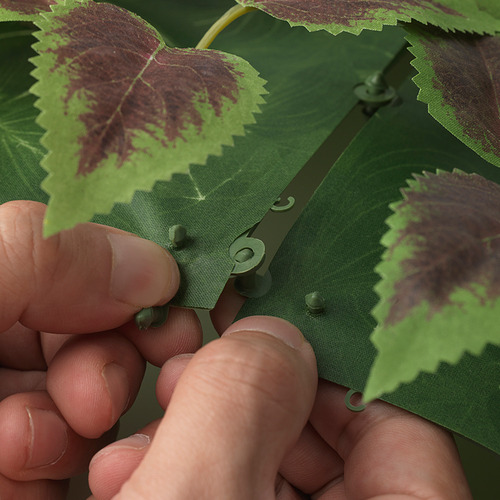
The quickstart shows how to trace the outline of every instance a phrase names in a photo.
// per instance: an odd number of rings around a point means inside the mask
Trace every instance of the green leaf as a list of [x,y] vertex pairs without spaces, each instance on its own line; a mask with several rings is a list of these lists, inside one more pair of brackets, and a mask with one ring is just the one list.
[[425,24],[432,24],[446,30],[456,30],[491,34],[500,29],[500,23],[487,13],[479,9],[474,0],[349,0],[319,0],[312,2],[305,0],[237,0],[241,5],[256,7],[279,19],[287,21],[292,26],[304,26],[310,31],[325,30],[335,35],[345,31],[357,35],[364,29],[381,30],[384,25],[394,25],[399,21],[409,22],[415,20]]
[[417,57],[412,64],[420,73],[413,79],[421,90],[418,99],[428,104],[429,113],[448,130],[482,157],[496,166],[500,166],[500,36],[489,36],[481,37],[458,33],[439,33],[411,27],[407,39],[412,45],[410,51]]
[[[374,270],[384,251],[379,241],[388,229],[384,222],[390,214],[389,204],[401,198],[400,189],[414,172],[439,168],[450,171],[457,167],[468,172],[474,171],[495,182],[500,182],[500,170],[484,161],[444,129],[428,115],[426,107],[415,99],[417,89],[409,82],[398,92],[402,100],[402,106],[384,108],[370,120],[334,165],[281,246],[270,267],[273,283],[270,292],[261,298],[247,300],[240,316],[259,314],[279,316],[292,322],[302,330],[314,348],[321,377],[357,390],[363,390],[376,354],[370,335],[376,325],[371,312],[379,300],[373,286],[381,279]],[[464,355],[456,365],[441,364],[436,374],[422,373],[413,383],[400,386],[394,393],[383,395],[383,399],[466,436],[500,453],[500,392],[498,388],[498,369],[500,361],[500,347],[489,345],[480,356]],[[304,298],[311,291],[319,291],[326,301],[325,314],[315,316],[307,313]]]
[[[175,304],[190,307],[213,308],[235,264],[229,257],[229,247],[235,238],[259,222],[286,186],[357,102],[352,88],[376,70],[385,67],[403,47],[402,29],[389,29],[381,33],[366,32],[359,37],[332,37],[323,32],[311,34],[303,30],[295,30],[263,13],[256,12],[247,15],[222,33],[215,41],[216,49],[233,51],[259,69],[268,81],[269,96],[257,123],[249,127],[247,136],[235,138],[235,148],[226,148],[222,157],[210,157],[206,167],[192,166],[189,175],[174,175],[170,181],[157,183],[151,193],[138,192],[130,205],[117,204],[109,216],[96,218],[98,222],[113,225],[153,240],[170,249],[168,234],[169,225],[182,224],[188,229],[189,243],[181,250],[171,249],[181,269],[181,288],[175,299]],[[193,5],[198,1],[177,0],[173,3],[177,12],[198,23]]]
[[58,0],[0,0],[0,21],[33,21],[39,18],[40,14],[43,12],[50,12],[50,5],[58,4]]
[[47,201],[47,197],[39,186],[45,174],[39,163],[45,152],[39,141],[44,131],[34,122],[38,112],[33,106],[35,98],[28,92],[34,81],[30,74],[32,67],[28,60],[34,53],[30,47],[33,42],[32,29],[21,23],[2,23],[0,27],[0,187],[0,203],[23,198]]
[[[107,0],[111,3],[118,5],[138,14],[144,19],[153,24],[161,33],[167,45],[179,47],[195,47],[209,28],[228,10],[235,5],[235,0],[171,0],[159,2],[155,0]],[[245,16],[224,31],[220,36],[224,37],[228,31],[238,30],[251,16]],[[231,47],[227,52],[234,53]]]
[[383,261],[376,269],[383,279],[376,288],[381,300],[373,312],[379,324],[372,336],[372,341],[379,351],[370,374],[365,391],[366,401],[397,389],[400,384],[411,382],[422,371],[435,372],[440,362],[455,363],[467,352],[478,356],[488,343],[500,344],[500,330],[497,325],[500,314],[500,276],[498,272],[500,260],[500,185],[476,175],[456,171],[451,173],[428,174],[408,183],[410,188],[404,191],[404,201],[393,205],[394,214],[386,221],[390,229],[381,242],[389,249],[384,253]]
[[[169,248],[168,230],[171,225],[182,224],[188,228],[188,244],[181,250],[172,250],[181,268],[181,289],[174,301],[179,306],[213,308],[231,272],[233,264],[228,254],[229,247],[235,238],[261,220],[283,189],[358,101],[351,89],[376,70],[385,67],[404,46],[403,32],[399,29],[388,29],[381,33],[366,32],[358,37],[332,37],[325,33],[310,34],[303,30],[295,30],[263,13],[256,12],[246,16],[223,32],[213,44],[217,49],[234,52],[259,68],[268,80],[269,97],[257,124],[251,125],[246,137],[235,137],[235,147],[225,148],[224,155],[210,157],[206,167],[192,165],[189,175],[177,174],[170,181],[157,183],[151,193],[137,192],[131,204],[117,204],[109,215],[98,216],[93,220],[133,232]],[[167,9],[159,6],[157,21],[165,35],[170,38],[169,26],[194,25],[194,36],[187,29],[182,44],[196,43],[217,16],[209,11],[201,0],[169,0],[175,17],[166,17]],[[32,186],[19,183],[14,198],[46,201],[45,192],[35,196],[33,189],[38,187],[40,181],[33,181]],[[3,189],[5,183],[3,179],[0,185],[0,201],[12,199],[12,193]],[[155,0],[140,2],[141,14],[146,12],[148,6],[157,5]],[[12,58],[20,63],[26,56],[13,50]],[[225,1],[214,0],[221,13],[226,10]],[[25,76],[29,81],[30,65],[24,60]],[[31,145],[38,147],[38,136],[30,135]],[[45,172],[35,164],[43,177]]]
[[35,23],[43,30],[36,35],[40,41],[34,47],[40,55],[32,60],[37,67],[34,74],[40,82],[31,89],[40,98],[36,105],[43,111],[38,122],[48,131],[42,142],[50,152],[42,165],[50,174],[42,186],[51,196],[45,222],[45,235],[49,235],[88,220],[95,214],[110,212],[115,202],[129,202],[136,190],[150,190],[156,180],[168,180],[175,172],[187,172],[191,163],[204,164],[209,154],[221,154],[221,145],[231,145],[233,135],[244,135],[243,125],[254,122],[253,114],[258,111],[264,94],[263,81],[247,62],[235,56],[216,51],[168,48],[154,29],[139,17],[115,5],[69,0],[63,5],[55,5],[53,13],[43,15],[44,19]]
[[485,11],[489,14],[497,19],[500,19],[500,3],[496,0],[476,0],[477,5],[480,9]]

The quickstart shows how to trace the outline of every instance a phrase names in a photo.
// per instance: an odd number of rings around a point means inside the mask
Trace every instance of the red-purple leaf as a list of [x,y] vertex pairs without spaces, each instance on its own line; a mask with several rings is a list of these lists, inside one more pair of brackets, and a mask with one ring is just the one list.
[[378,351],[364,393],[368,401],[415,379],[420,372],[434,373],[442,362],[456,364],[465,352],[478,356],[488,343],[500,345],[499,317],[500,313],[500,185],[477,175],[454,171],[415,177],[404,192],[404,200],[392,206],[395,213],[386,221],[390,228],[381,241],[387,248],[380,265],[376,269],[383,279],[375,286],[381,300],[373,311],[378,325],[370,338]]
[[64,18],[64,26],[52,31],[64,40],[58,48],[48,50],[57,56],[53,71],[68,71],[70,81],[64,99],[66,103],[76,95],[85,94],[91,108],[79,117],[86,126],[86,134],[80,138],[81,150],[78,174],[87,174],[93,171],[103,159],[114,153],[118,155],[118,168],[137,150],[133,140],[139,130],[154,137],[157,126],[165,133],[161,141],[166,146],[177,139],[184,139],[183,132],[192,123],[200,132],[203,121],[200,110],[196,106],[198,100],[204,99],[213,110],[215,116],[220,116],[224,100],[237,103],[238,79],[243,76],[220,52],[176,49],[163,47],[155,32],[140,19],[113,5],[102,6],[89,4],[73,10]]
[[495,165],[500,167],[500,36],[481,36],[459,33],[449,33],[421,28],[409,28],[408,40],[412,46],[410,50],[417,57],[412,63],[420,73],[414,80],[421,90],[418,98],[428,104],[430,114],[453,134],[481,156]]
[[396,253],[406,256],[398,263],[400,276],[394,283],[394,293],[388,300],[390,306],[382,323],[389,325],[398,323],[411,313],[412,309],[427,301],[432,315],[452,303],[451,295],[461,288],[474,292],[474,286],[481,286],[485,300],[496,300],[500,295],[500,185],[475,174],[467,174],[456,171],[436,174],[425,173],[424,177],[417,177],[404,192],[405,200],[394,206],[396,213],[388,222],[393,232],[383,241],[389,248],[384,260],[391,260]]
[[168,48],[156,31],[142,19],[128,11],[114,5],[86,0],[67,0],[64,5],[57,5],[36,24],[41,28],[35,48],[40,55],[33,60],[38,69],[33,73],[40,81],[32,90],[41,97],[37,104],[42,111],[39,122],[48,132],[43,141],[50,153],[43,165],[51,174],[43,186],[52,196],[48,214],[54,219],[53,205],[66,200],[59,210],[61,218],[69,205],[74,204],[75,196],[86,198],[79,204],[85,207],[85,221],[97,212],[106,214],[116,201],[129,201],[135,189],[150,189],[156,180],[168,180],[174,172],[185,172],[191,163],[204,163],[209,154],[220,154],[222,144],[232,144],[232,135],[244,133],[243,125],[254,121],[253,115],[262,101],[263,82],[251,66],[238,57],[210,50]]
[[33,20],[37,19],[40,13],[45,12],[50,12],[50,5],[56,4],[58,0],[0,0],[0,21]]
[[455,29],[468,31],[494,33],[496,29],[500,29],[500,23],[487,14],[479,9],[474,0],[397,0],[237,0],[239,4],[258,8],[279,19],[288,21],[292,26],[301,25],[312,31],[323,29],[333,34],[337,34],[344,31],[357,34],[364,29],[381,30],[383,25],[394,25],[399,21],[409,22],[413,19],[425,24],[429,23],[445,29]]

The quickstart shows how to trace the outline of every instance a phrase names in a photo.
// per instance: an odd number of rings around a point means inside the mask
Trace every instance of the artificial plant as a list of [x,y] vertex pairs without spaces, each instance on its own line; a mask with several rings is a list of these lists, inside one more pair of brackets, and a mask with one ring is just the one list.
[[[235,267],[230,245],[259,222],[293,178],[362,99],[370,118],[338,160],[322,159],[334,165],[297,222],[271,266],[273,284],[265,296],[248,300],[243,313],[273,313],[291,320],[303,329],[315,348],[321,376],[364,392],[367,400],[380,396],[500,451],[500,326],[500,185],[500,11],[495,0],[315,0],[225,0],[117,1],[102,4],[91,0],[0,0],[0,43],[0,150],[1,200],[30,199],[48,202],[45,230],[46,237],[91,219],[135,232],[169,248],[179,263],[184,282],[174,304],[211,309]],[[401,53],[409,51],[414,58],[397,96],[379,75],[386,68],[403,65]],[[170,226],[185,225],[188,234],[182,247],[169,239]],[[316,310],[306,310],[304,296],[316,290],[325,304]],[[456,411],[465,404],[481,407],[481,414]],[[224,26],[245,14],[219,36]]]

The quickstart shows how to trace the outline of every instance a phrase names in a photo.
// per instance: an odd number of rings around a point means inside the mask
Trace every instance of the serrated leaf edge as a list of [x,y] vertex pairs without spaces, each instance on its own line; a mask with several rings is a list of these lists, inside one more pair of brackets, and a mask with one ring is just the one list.
[[[269,93],[265,88],[267,81],[260,77],[259,73],[245,60],[232,54],[216,51],[226,56],[238,58],[240,62],[247,65],[247,69],[251,72],[255,83],[260,84],[260,92],[254,96],[253,108],[248,111],[247,119],[241,124],[230,132],[226,133],[224,138],[215,146],[212,151],[205,154],[202,161],[194,161],[189,164],[184,172],[170,172],[153,180],[147,185],[137,189],[129,194],[125,194],[119,199],[109,200],[96,214],[104,215],[109,214],[117,203],[130,203],[137,191],[151,192],[157,182],[170,180],[173,174],[190,175],[190,165],[205,165],[210,156],[222,156],[224,147],[233,147],[235,137],[246,135],[246,128],[257,122],[255,115],[262,112],[261,107],[265,102],[264,96]],[[42,183],[42,189],[52,198],[52,194],[46,186],[55,174],[47,166],[52,150],[51,144],[57,141],[57,134],[49,130],[45,124],[47,115],[51,114],[50,107],[44,106],[45,98],[39,91],[44,84],[39,75],[42,71],[38,63],[42,55],[36,55],[29,60],[35,67],[30,74],[37,80],[30,89],[31,93],[37,97],[34,106],[41,111],[36,120],[37,124],[45,131],[40,141],[47,153],[41,162],[41,166],[48,174]],[[39,29],[32,34],[38,39],[31,47],[38,53],[37,46],[42,43],[45,23],[50,23],[50,16],[57,15],[57,10],[62,4],[55,4],[50,6],[52,11],[42,13],[34,23]],[[48,237],[63,229],[69,229],[79,222],[71,223],[66,227],[55,231],[49,229],[50,222],[45,218],[44,236]],[[154,29],[165,48],[168,48],[158,31]],[[201,49],[211,51],[213,49]],[[47,215],[51,215],[49,209]],[[75,0],[80,4],[80,0]],[[137,16],[132,11],[132,15]]]
[[[285,21],[292,27],[302,27],[306,29],[310,32],[325,31],[335,36],[345,32],[357,36],[364,30],[375,31],[382,31],[385,26],[396,26],[400,24],[405,25],[410,25],[414,21],[426,26],[432,26],[440,29],[447,33],[453,32],[467,33],[481,35],[493,35],[500,31],[500,21],[497,20],[487,12],[478,8],[478,12],[486,16],[490,17],[492,21],[496,21],[497,27],[492,30],[459,28],[448,26],[443,27],[428,21],[419,20],[415,17],[405,14],[398,14],[397,12],[388,10],[387,13],[388,18],[387,21],[373,20],[369,27],[350,26],[340,27],[336,24],[313,24],[302,22],[297,22],[280,18],[256,5],[251,5],[254,7],[272,17],[281,21]],[[240,0],[235,0],[242,5],[249,5],[245,2],[240,2]]]
[[[456,364],[461,358],[467,354],[478,356],[482,353],[488,344],[500,345],[500,331],[492,335],[488,341],[481,339],[472,347],[460,348],[454,352],[446,354],[432,360],[427,360],[427,366],[421,367],[414,373],[400,378],[398,382],[386,384],[382,390],[373,390],[373,374],[377,369],[379,360],[381,355],[378,349],[377,338],[384,329],[380,324],[382,316],[381,312],[386,306],[386,296],[385,289],[387,285],[387,269],[393,268],[393,263],[389,262],[387,258],[391,252],[390,246],[397,237],[398,230],[394,222],[398,220],[400,216],[396,211],[407,199],[407,192],[411,190],[417,185],[419,179],[429,177],[430,172],[424,170],[422,174],[414,173],[411,178],[406,181],[407,185],[401,189],[402,199],[391,203],[389,207],[393,213],[388,216],[385,222],[388,229],[381,238],[380,242],[385,248],[379,263],[373,270],[381,277],[373,288],[379,299],[371,312],[377,324],[370,337],[373,345],[378,350],[369,374],[363,394],[364,401],[369,402],[385,394],[391,393],[401,386],[415,381],[420,373],[434,374],[442,364]],[[415,307],[415,309],[408,317],[426,307],[427,302]],[[490,306],[500,309],[500,297]],[[456,168],[453,173],[467,174],[464,171]],[[441,169],[436,169],[436,175],[445,171]]]
[[[445,129],[482,158],[495,166],[500,167],[500,158],[493,153],[484,152],[480,146],[480,152],[475,151],[469,144],[471,141],[462,131],[463,127],[458,122],[453,113],[452,120],[458,125],[452,130],[441,122],[443,97],[440,91],[427,84],[427,80],[425,76],[425,68],[434,73],[434,71],[428,62],[427,54],[421,45],[412,43],[418,38],[415,33],[411,31],[411,26],[406,28],[408,34],[405,38],[409,44],[408,49],[411,54],[416,57],[410,63],[419,73],[411,79],[418,88],[417,100],[422,102],[427,105],[428,113]],[[486,33],[484,35],[495,35]]]

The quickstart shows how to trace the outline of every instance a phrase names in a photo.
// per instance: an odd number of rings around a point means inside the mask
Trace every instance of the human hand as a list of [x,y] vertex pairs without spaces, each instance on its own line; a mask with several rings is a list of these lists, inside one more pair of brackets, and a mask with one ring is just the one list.
[[174,260],[159,246],[115,229],[93,224],[85,224],[45,240],[41,237],[45,205],[31,202],[11,202],[0,206],[0,496],[4,500],[65,499],[68,478],[87,469],[92,456],[115,437],[117,420],[132,404],[140,386],[146,360],[160,366],[172,356],[196,350],[201,344],[201,331],[195,312],[172,308],[165,326],[145,333],[137,330],[131,319],[141,307],[163,304],[175,294],[180,279]]
[[[172,358],[163,367],[157,383],[157,396],[166,413],[162,420],[153,422],[137,434],[106,447],[91,462],[89,478],[94,500],[161,500],[264,499],[295,500],[303,498],[322,499],[422,500],[426,499],[467,500],[471,497],[452,438],[446,431],[418,417],[380,401],[370,403],[363,412],[355,413],[347,409],[344,402],[347,389],[321,379],[318,387],[315,359],[311,348],[297,328],[278,318],[252,317],[243,319],[229,327],[219,340],[210,343],[194,354]],[[241,296],[225,294],[214,323],[224,330],[232,311],[241,304]]]

